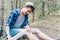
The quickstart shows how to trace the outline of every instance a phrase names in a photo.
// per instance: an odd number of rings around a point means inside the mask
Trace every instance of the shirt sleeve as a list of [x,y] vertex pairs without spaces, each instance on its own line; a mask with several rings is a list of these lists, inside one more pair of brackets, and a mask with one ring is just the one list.
[[26,25],[29,25],[28,19],[26,22]]
[[9,24],[11,24],[13,17],[14,13],[15,14],[14,10],[12,10],[7,20],[6,25],[7,26],[12,26]]
[[28,19],[28,15],[29,14],[25,15],[25,26],[28,25],[29,25]]
[[28,15],[25,15],[24,21],[21,26],[21,28],[25,28],[27,24],[28,26],[29,24],[28,19]]

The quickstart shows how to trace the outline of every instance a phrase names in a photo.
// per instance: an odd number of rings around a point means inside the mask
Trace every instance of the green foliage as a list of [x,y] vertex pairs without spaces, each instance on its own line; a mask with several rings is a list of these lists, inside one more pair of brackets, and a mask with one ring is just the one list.
[[[56,11],[60,10],[60,0],[57,0],[57,2],[56,2],[56,7],[54,6],[54,4],[53,4],[53,0],[18,0],[19,3],[17,5],[18,5],[18,7],[21,7],[22,8],[24,4],[29,1],[32,1],[34,3],[34,6],[35,6],[35,19],[36,17],[39,19],[46,17],[47,15],[49,16],[51,14],[53,15],[52,13],[55,13]],[[15,0],[13,0],[13,4],[11,4],[11,0],[4,0],[5,1],[5,6],[4,9],[5,9],[5,13],[10,13],[11,10],[11,5],[13,5],[14,9],[15,9],[16,6],[16,3]],[[45,16],[42,16],[42,2],[45,2],[45,8],[44,8]],[[48,15],[48,12],[50,12],[50,14]],[[19,2],[19,1],[21,1]],[[21,2],[21,3],[20,2]]]

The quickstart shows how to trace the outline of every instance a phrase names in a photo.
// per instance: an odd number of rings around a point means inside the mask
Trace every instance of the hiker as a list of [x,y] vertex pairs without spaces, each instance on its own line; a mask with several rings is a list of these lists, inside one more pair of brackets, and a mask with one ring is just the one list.
[[32,2],[26,2],[22,9],[16,9],[12,10],[10,14],[6,23],[6,31],[8,39],[9,40],[13,39],[11,38],[13,37],[17,34],[20,33],[20,29],[28,29],[26,31],[29,33],[27,35],[30,40],[40,40],[32,33],[37,33],[41,39],[46,40],[51,40],[53,39],[49,37],[40,31],[38,30],[40,29],[34,29],[36,28],[32,29],[30,27],[28,21],[28,16],[29,14],[34,12],[35,8]]

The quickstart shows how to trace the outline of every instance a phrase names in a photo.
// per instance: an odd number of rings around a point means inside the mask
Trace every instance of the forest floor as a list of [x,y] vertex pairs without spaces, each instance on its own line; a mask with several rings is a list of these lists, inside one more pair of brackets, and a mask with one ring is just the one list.
[[44,20],[42,20],[29,24],[33,27],[34,25],[34,28],[39,28],[42,32],[46,34],[52,38],[59,40],[60,40],[60,16],[56,16],[58,17],[49,17]]

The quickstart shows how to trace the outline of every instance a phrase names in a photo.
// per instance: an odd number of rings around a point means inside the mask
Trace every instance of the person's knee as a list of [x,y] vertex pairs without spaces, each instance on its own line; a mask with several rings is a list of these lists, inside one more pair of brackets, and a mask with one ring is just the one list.
[[40,31],[39,28],[36,28],[36,31],[39,32]]

